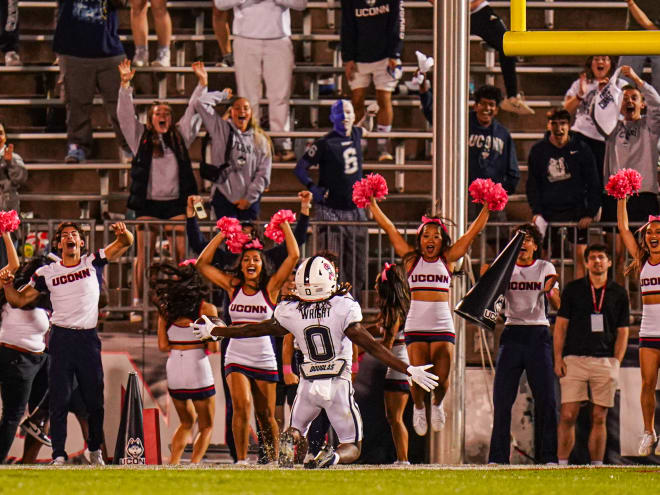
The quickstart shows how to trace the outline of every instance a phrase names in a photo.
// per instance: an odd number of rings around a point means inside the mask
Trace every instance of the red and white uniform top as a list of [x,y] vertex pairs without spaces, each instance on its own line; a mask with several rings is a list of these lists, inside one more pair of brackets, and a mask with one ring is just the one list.
[[54,325],[70,329],[95,329],[98,322],[98,306],[104,266],[108,263],[103,248],[93,253],[82,255],[79,263],[74,266],[64,266],[61,261],[37,268],[29,284],[40,292],[48,292],[53,309],[50,323]]
[[504,294],[505,300],[505,309],[506,325],[549,325],[546,312],[544,288],[547,280],[557,273],[555,268],[550,262],[542,260],[535,260],[531,265],[525,266],[517,264],[514,268],[508,287]]
[[439,257],[435,262],[427,262],[420,256],[408,272],[408,280],[411,292],[420,291],[425,291],[448,292],[451,284],[451,275],[443,258]]
[[[191,325],[180,326],[182,325],[171,324],[167,330],[167,336],[170,344],[181,345],[196,345],[200,344],[200,340],[193,334]],[[198,312],[198,317],[201,317],[203,301],[200,305]]]
[[262,291],[252,295],[247,295],[241,287],[236,290],[229,306],[229,313],[232,325],[260,322],[272,318],[274,307],[271,303],[267,295]]
[[660,264],[653,265],[648,260],[644,265],[640,273],[640,286],[642,295],[649,295],[660,294]]

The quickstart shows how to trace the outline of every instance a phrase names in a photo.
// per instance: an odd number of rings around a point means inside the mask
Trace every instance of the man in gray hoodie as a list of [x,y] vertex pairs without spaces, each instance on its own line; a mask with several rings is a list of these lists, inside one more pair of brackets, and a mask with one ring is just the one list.
[[[659,191],[657,169],[659,155],[657,145],[660,135],[660,97],[654,88],[640,78],[630,66],[623,66],[620,74],[635,83],[624,87],[620,112],[624,119],[618,121],[613,131],[606,139],[603,183],[607,184],[609,177],[624,168],[632,168],[642,175],[642,184],[639,194],[631,196],[628,200],[627,208],[630,222],[645,222],[649,215],[657,215],[660,211],[657,196]],[[603,203],[602,222],[616,222],[616,199],[607,196]],[[619,280],[622,276],[624,250],[620,242],[617,242],[616,257],[616,264]],[[646,109],[646,113],[642,114],[642,109]]]

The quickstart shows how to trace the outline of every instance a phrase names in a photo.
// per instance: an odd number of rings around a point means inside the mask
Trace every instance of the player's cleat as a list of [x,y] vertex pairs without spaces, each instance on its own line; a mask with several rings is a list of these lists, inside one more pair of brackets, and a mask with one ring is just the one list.
[[89,460],[91,465],[96,466],[104,466],[105,464],[104,460],[103,459],[102,452],[99,448],[99,450],[89,452]]
[[652,448],[657,439],[655,432],[647,432],[645,431],[640,442],[639,448],[638,452],[640,456],[647,456],[651,454]]
[[26,418],[20,425],[20,427],[24,434],[29,435],[48,447],[52,447],[51,439],[48,435],[44,433],[41,426],[33,422],[30,418]]
[[50,463],[50,465],[55,466],[64,466],[66,463],[66,461],[65,457],[61,456],[60,456],[53,458],[53,459]]
[[426,411],[425,407],[419,409],[413,406],[413,417],[412,419],[413,427],[418,436],[422,436],[426,435],[428,427],[427,422],[426,415]]
[[295,445],[294,437],[290,433],[284,432],[280,437],[280,441],[278,463],[279,467],[284,468],[294,468]]
[[337,455],[332,447],[326,444],[319,452],[313,460],[309,462],[304,465],[305,469],[319,469],[328,468],[336,464],[339,459]]
[[440,431],[444,428],[446,420],[446,414],[443,408],[442,402],[437,405],[432,404],[431,409],[431,427],[433,431]]

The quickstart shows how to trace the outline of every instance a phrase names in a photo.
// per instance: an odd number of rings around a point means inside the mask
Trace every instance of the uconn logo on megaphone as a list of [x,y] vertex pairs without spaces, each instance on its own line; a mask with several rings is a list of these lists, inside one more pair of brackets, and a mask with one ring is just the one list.
[[131,465],[146,464],[144,453],[144,448],[142,442],[140,438],[129,438],[125,448],[125,457],[119,460],[121,465]]
[[500,295],[496,300],[493,306],[493,310],[492,311],[486,308],[483,313],[483,317],[494,323],[496,322],[498,316],[501,312],[505,302],[504,295]]

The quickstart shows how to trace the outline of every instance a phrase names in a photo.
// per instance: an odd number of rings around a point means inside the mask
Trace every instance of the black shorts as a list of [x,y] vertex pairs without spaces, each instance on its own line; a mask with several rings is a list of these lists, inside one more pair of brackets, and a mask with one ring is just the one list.
[[159,201],[151,200],[146,200],[144,208],[136,211],[136,218],[145,217],[151,217],[163,220],[167,220],[180,215],[185,215],[186,211],[186,205],[184,201],[178,200]]
[[[586,216],[586,213],[575,210],[564,210],[547,215],[543,215],[544,219],[549,222],[577,222],[582,218]],[[588,244],[588,229],[577,229],[577,239],[575,236],[573,228],[569,228],[567,239],[568,243],[584,244]],[[547,231],[544,238],[543,247],[547,249],[550,239],[554,244],[560,237],[560,227],[554,226]]]
[[[658,215],[660,211],[657,194],[646,192],[638,195],[633,195],[628,199],[627,204],[628,217],[630,223],[646,223],[649,215]],[[601,220],[603,222],[617,222],[617,200],[613,197],[604,195],[602,203],[603,206]]]

